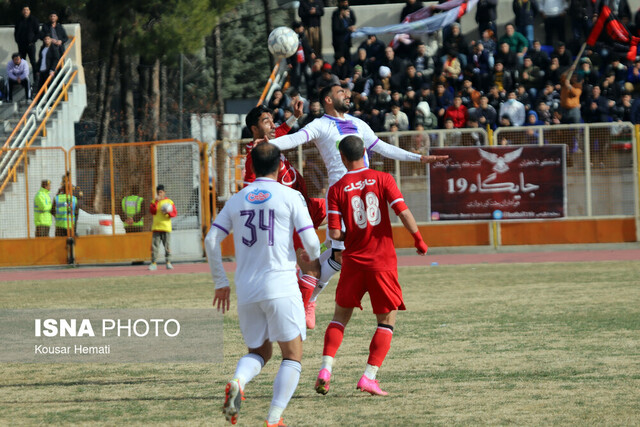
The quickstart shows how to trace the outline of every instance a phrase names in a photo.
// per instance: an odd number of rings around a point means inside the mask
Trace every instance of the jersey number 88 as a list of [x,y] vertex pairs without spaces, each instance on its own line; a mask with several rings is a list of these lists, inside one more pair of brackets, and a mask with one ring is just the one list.
[[367,222],[373,226],[378,225],[381,221],[381,214],[379,206],[379,200],[375,193],[369,191],[365,196],[365,202],[357,195],[353,196],[350,201],[353,212],[354,219],[356,224],[359,228],[364,229],[367,227]]

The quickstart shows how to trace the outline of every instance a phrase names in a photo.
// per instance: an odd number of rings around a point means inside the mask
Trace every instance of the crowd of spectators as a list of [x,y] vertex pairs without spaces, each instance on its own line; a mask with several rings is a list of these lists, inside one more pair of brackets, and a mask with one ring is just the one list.
[[[65,45],[69,40],[64,26],[60,23],[56,12],[49,12],[48,21],[41,25],[38,20],[32,13],[30,7],[25,5],[21,11],[21,15],[16,22],[14,29],[14,37],[17,47],[17,52],[13,53],[11,58],[6,65],[6,84],[0,90],[5,92],[4,99],[10,102],[13,98],[14,87],[20,85],[24,87],[26,100],[30,101],[32,97],[32,85],[36,84],[33,89],[38,90],[42,87],[49,76],[54,74],[57,64],[65,49]],[[44,41],[36,57],[36,43],[40,40]]]
[[[421,37],[408,36],[391,45],[384,45],[373,33],[353,49],[349,35],[356,27],[356,17],[347,0],[340,0],[331,20],[335,58],[333,63],[326,62],[307,40],[303,9],[324,14],[322,0],[301,0],[300,6],[301,23],[294,24],[302,40],[298,54],[290,58],[294,94],[306,93],[310,105],[316,104],[319,91],[328,84],[339,83],[351,90],[352,114],[363,119],[376,131],[477,127],[515,126],[566,123],[628,121],[640,124],[640,57],[631,61],[603,46],[587,47],[573,69],[575,56],[589,34],[597,16],[598,5],[589,0],[513,0],[514,22],[496,29],[496,0],[480,0],[476,10],[477,32],[464,32],[458,21],[438,32]],[[616,15],[635,35],[636,21],[640,22],[640,11],[636,13],[634,24],[626,0],[616,2]],[[287,94],[277,91],[269,106],[278,110],[275,119],[284,121],[290,102]],[[534,20],[540,13],[545,27],[545,40],[534,40]],[[422,1],[408,0],[400,19],[422,7]],[[565,26],[572,30],[566,39]]]

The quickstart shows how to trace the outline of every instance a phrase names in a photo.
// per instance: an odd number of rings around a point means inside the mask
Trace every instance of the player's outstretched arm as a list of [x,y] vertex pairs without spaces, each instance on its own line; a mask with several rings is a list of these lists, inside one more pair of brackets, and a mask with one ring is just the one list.
[[211,273],[215,286],[215,293],[213,302],[213,306],[224,313],[230,309],[230,291],[229,282],[223,268],[220,244],[227,234],[229,234],[213,224],[205,239],[205,248]]
[[437,161],[441,161],[446,160],[450,157],[447,155],[421,155],[420,160],[421,163],[433,163]]
[[372,151],[376,152],[382,155],[382,156],[396,160],[405,161],[411,161],[425,163],[432,163],[436,161],[445,160],[450,157],[447,155],[436,156],[432,155],[422,155],[410,152],[390,144],[378,139],[376,143],[371,147]]
[[398,215],[406,229],[411,233],[414,239],[414,244],[416,248],[419,255],[424,255],[427,253],[428,247],[423,240],[414,217],[409,209],[406,209],[401,212]]

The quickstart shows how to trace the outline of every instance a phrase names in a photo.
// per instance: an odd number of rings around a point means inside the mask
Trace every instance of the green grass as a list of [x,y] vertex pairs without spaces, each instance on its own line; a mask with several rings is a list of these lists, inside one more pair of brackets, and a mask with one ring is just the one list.
[[[391,350],[377,376],[389,397],[374,397],[357,392],[354,387],[364,368],[375,321],[367,299],[364,312],[355,312],[336,359],[330,394],[321,397],[312,390],[321,357],[324,329],[332,315],[335,280],[319,300],[317,329],[308,333],[300,385],[284,416],[291,425],[549,425],[640,425],[640,261],[561,264],[519,264],[401,268],[399,273],[408,311],[399,314]],[[0,425],[65,424],[102,425],[225,425],[220,410],[225,382],[232,376],[237,359],[245,353],[233,306],[224,321],[224,362],[220,364],[0,364]],[[156,277],[124,277],[61,281],[0,283],[1,308],[116,307],[139,308],[205,308],[211,305],[213,290],[208,274]],[[260,425],[270,405],[272,381],[280,362],[277,355],[248,387],[238,426]]]

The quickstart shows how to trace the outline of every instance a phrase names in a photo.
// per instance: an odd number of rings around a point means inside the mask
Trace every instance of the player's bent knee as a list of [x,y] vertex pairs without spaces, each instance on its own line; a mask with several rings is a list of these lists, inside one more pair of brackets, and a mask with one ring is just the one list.
[[299,334],[297,337],[290,341],[283,342],[279,341],[278,343],[281,349],[283,359],[287,359],[292,360],[299,362],[301,361],[303,352],[303,348],[302,339]]
[[263,359],[265,364],[269,361],[272,356],[273,348],[273,346],[271,342],[267,340],[263,344],[263,345],[257,348],[249,348],[247,352],[252,353],[259,355]]

